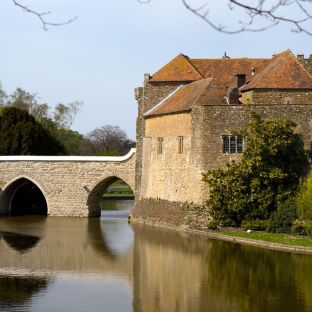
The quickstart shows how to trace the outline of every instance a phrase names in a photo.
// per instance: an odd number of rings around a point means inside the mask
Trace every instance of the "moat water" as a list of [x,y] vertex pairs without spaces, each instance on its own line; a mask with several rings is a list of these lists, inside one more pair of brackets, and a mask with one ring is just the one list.
[[281,311],[285,312],[312,311],[312,256],[263,249],[210,239],[199,236],[176,232],[154,227],[127,223],[127,216],[133,205],[133,201],[118,201],[110,209],[116,208],[120,210],[103,210],[102,217],[96,219],[20,217],[0,219],[0,311],[34,311],[39,312],[74,311],[107,312],[140,311],[153,312],[192,311]]

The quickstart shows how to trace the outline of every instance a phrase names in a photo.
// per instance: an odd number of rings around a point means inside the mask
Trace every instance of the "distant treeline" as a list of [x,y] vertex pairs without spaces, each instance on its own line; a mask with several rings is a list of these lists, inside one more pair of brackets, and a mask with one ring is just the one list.
[[0,87],[0,155],[100,155],[104,156],[125,155],[131,148],[135,146],[135,142],[129,139],[125,131],[118,126],[106,125],[95,129],[86,135],[70,129],[83,104],[82,102],[78,101],[65,104],[61,103],[57,104],[52,111],[50,104],[44,103],[39,103],[37,94],[32,94],[18,87],[13,93],[9,95]]

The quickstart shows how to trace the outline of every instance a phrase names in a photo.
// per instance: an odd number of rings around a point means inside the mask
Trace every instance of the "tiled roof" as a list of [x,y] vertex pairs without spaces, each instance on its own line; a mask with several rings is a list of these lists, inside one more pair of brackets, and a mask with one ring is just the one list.
[[180,54],[150,77],[150,82],[189,82],[199,80],[199,79],[215,77],[220,82],[226,86],[232,86],[235,81],[235,76],[237,73],[246,74],[248,80],[251,76],[251,71],[254,67],[256,71],[260,71],[269,63],[270,59],[251,59],[247,58],[231,59],[191,59],[182,54]]
[[154,82],[166,81],[183,82],[195,81],[204,78],[194,67],[190,62],[188,57],[182,54],[180,54],[172,60],[153,75],[149,81]]
[[225,87],[217,83],[216,79],[210,78],[199,80],[187,85],[185,85],[179,88],[172,94],[158,105],[157,105],[150,111],[145,114],[146,117],[182,112],[186,111],[190,111],[194,105],[207,105],[226,104],[226,98],[225,100],[226,91]]
[[269,63],[260,73],[256,73],[254,77],[250,81],[250,82],[241,87],[239,91],[245,91],[253,89],[312,89],[312,77],[299,61],[295,57],[290,50],[288,50],[273,57]]
[[226,58],[224,59],[191,59],[190,61],[193,65],[205,78],[214,77],[221,83],[225,86],[228,87],[235,85],[235,74],[246,74],[246,79],[250,80],[252,68],[257,72],[261,72],[263,68],[267,66],[271,59],[238,58]]

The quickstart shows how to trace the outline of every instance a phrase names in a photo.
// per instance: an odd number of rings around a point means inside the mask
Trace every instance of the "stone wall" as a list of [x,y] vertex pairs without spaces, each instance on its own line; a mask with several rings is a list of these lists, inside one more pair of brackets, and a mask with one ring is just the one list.
[[312,74],[312,54],[310,54],[309,58],[305,58],[304,55],[298,55],[297,57],[301,64]]
[[149,83],[149,75],[145,74],[144,84],[143,87],[137,88],[135,90],[135,97],[137,101],[138,105],[138,115],[136,123],[136,155],[137,159],[136,166],[136,197],[140,196],[141,187],[142,163],[142,150],[143,138],[145,135],[145,121],[143,115],[153,107],[165,98],[182,83],[176,83],[172,82],[166,83]]
[[[198,106],[194,108],[192,112],[194,128],[193,132],[194,142],[192,152],[197,155],[198,160],[201,164],[201,168],[203,171],[222,166],[233,160],[239,159],[240,154],[223,154],[222,145],[222,135],[232,134],[233,131],[241,129],[249,120],[249,113],[250,109],[242,105],[235,105],[227,106]],[[281,118],[289,119],[293,121],[298,125],[296,131],[302,134],[306,148],[308,148],[311,140],[312,130],[311,132],[312,110],[312,105],[253,105],[252,109],[264,117]]]
[[24,156],[0,157],[0,214],[4,215],[9,213],[11,198],[19,186],[19,182],[22,178],[26,178],[35,184],[42,192],[46,200],[48,208],[48,214],[51,216],[100,216],[100,210],[99,201],[104,191],[116,177],[122,179],[134,190],[135,188],[135,157],[134,150],[126,156],[122,157],[103,157],[104,161],[100,161],[101,157],[48,157]]
[[208,213],[204,208],[190,203],[183,202],[171,201],[160,199],[146,198],[136,200],[135,208],[131,214],[131,216],[134,220],[144,222],[144,221],[162,224],[162,225],[185,226],[189,228],[195,229],[199,229],[206,228],[208,223],[211,218]]
[[[152,204],[152,209],[148,208],[150,204],[149,200],[154,199],[160,200],[163,206],[170,210],[170,202],[175,207],[187,203],[202,204],[208,197],[207,185],[202,181],[202,173],[211,169],[223,166],[231,161],[240,159],[241,154],[223,154],[222,135],[231,135],[235,131],[241,129],[250,119],[250,108],[243,105],[210,105],[208,106],[195,106],[190,114],[177,114],[151,118],[146,121],[146,136],[143,141],[143,157],[142,190],[139,200],[143,200],[143,204],[137,203],[135,209],[137,217],[141,212],[145,219],[150,212],[150,219],[155,219],[158,213],[161,221],[164,209],[158,210]],[[298,125],[296,131],[302,134],[305,145],[308,149],[311,139],[312,104],[301,105],[297,104],[289,105],[253,105],[252,109],[265,118],[269,117],[291,119]],[[177,136],[182,135],[182,128],[187,135],[185,142],[185,154],[181,155],[177,154]],[[164,137],[164,153],[160,155],[157,154],[157,137]],[[173,214],[178,221],[181,216],[176,209]],[[145,213],[137,207],[141,207],[145,205]],[[191,126],[189,122],[191,116]],[[184,217],[184,212],[180,212]]]
[[[192,158],[191,137],[192,129],[190,113],[182,113],[150,118],[146,119],[145,132],[145,136],[143,140],[142,184],[139,198],[158,198],[169,201],[176,202],[191,202],[198,203],[202,201],[201,194],[192,182],[196,178],[201,175],[201,171],[193,165]],[[158,139],[160,136],[163,140],[163,154],[158,154]],[[179,145],[179,137],[183,137],[183,153],[179,153],[178,147]]]
[[290,101],[291,104],[307,104],[311,103],[312,99],[312,91],[310,90],[264,90],[259,89],[255,90],[249,91],[243,93],[240,99],[242,103],[247,104],[263,105],[282,104],[287,104],[287,101]]

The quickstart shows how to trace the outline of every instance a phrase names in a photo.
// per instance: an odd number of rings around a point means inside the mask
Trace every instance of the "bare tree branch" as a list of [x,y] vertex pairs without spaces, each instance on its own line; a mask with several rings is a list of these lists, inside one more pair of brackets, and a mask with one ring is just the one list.
[[35,15],[40,21],[44,30],[47,31],[50,25],[51,26],[62,26],[71,23],[77,19],[77,17],[71,18],[65,21],[61,22],[51,22],[46,19],[46,16],[52,13],[49,11],[43,12],[39,12],[34,10],[30,8],[26,5],[21,4],[20,2],[16,0],[12,0],[15,6],[19,7],[20,8],[24,11],[31,14]]
[[[204,2],[200,5],[195,6],[193,0],[181,0],[182,4],[190,11],[201,19],[214,29],[220,32],[228,34],[235,34],[243,32],[256,32],[263,31],[276,26],[281,23],[290,24],[292,27],[291,31],[300,33],[304,33],[312,36],[312,31],[311,27],[312,19],[312,0],[260,0],[256,1],[242,0],[222,0],[226,4],[227,2],[229,10],[241,9],[247,19],[246,21],[238,20],[236,28],[232,29],[226,25],[216,23],[211,16],[210,11],[211,6],[207,0],[203,0]],[[140,3],[149,3],[153,0],[136,0]],[[285,14],[285,9],[287,9],[287,14]],[[257,25],[261,22],[261,26]]]

